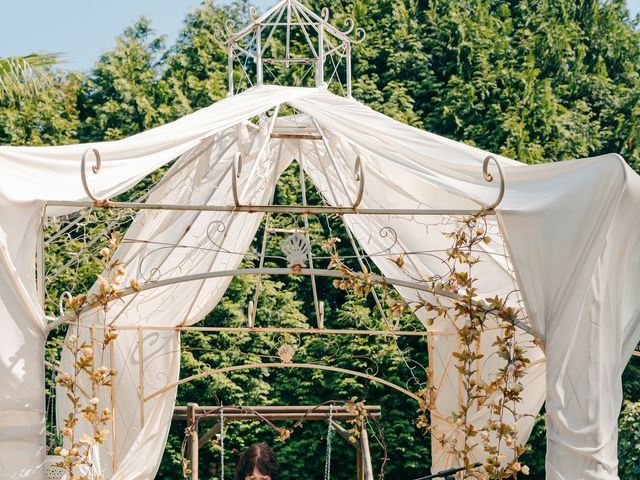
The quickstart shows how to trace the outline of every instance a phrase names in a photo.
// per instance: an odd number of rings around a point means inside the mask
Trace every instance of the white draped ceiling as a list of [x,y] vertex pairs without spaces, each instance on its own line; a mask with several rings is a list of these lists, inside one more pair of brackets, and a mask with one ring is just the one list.
[[[238,181],[240,201],[245,204],[268,204],[280,173],[294,160],[299,162],[328,205],[351,205],[358,189],[353,172],[358,154],[367,164],[362,208],[475,209],[496,199],[498,184],[484,182],[481,166],[488,152],[406,126],[349,99],[340,98],[322,89],[261,86],[217,103],[177,121],[120,141],[56,147],[0,147],[0,319],[3,329],[0,344],[0,477],[43,479],[44,385],[43,351],[47,325],[36,292],[34,269],[37,231],[47,202],[87,200],[79,176],[81,156],[90,145],[100,150],[103,161],[101,174],[88,177],[92,190],[101,198],[121,193],[161,166],[179,157],[150,195],[147,202],[204,205],[232,205],[230,165],[237,151],[243,154],[244,167]],[[559,163],[529,166],[495,155],[506,173],[506,194],[489,226],[495,234],[478,270],[480,296],[506,295],[517,287],[525,304],[533,334],[545,342],[545,352],[531,350],[533,365],[527,378],[522,413],[535,415],[546,399],[548,441],[547,479],[617,479],[617,418],[622,402],[621,373],[640,337],[640,273],[640,224],[631,220],[640,205],[640,179],[617,154]],[[126,263],[128,278],[163,278],[236,269],[259,227],[263,215],[246,212],[140,211],[125,238],[151,240],[181,247],[158,249],[139,242],[123,243],[115,255]],[[110,438],[100,455],[107,478],[127,480],[153,478],[158,468],[173,411],[176,389],[172,387],[139,407],[137,333],[120,333],[113,366],[118,372],[115,445]],[[110,308],[107,320],[117,326],[190,325],[200,321],[219,302],[230,280],[224,277],[175,284],[132,295]],[[383,251],[388,246],[378,233],[388,227],[397,232],[399,251],[422,251],[443,248],[442,232],[450,230],[451,219],[445,216],[347,215],[346,222],[361,248],[368,253]],[[176,381],[179,375],[179,337],[174,331],[144,332],[145,397]],[[434,378],[440,389],[432,419],[442,432],[449,428],[446,416],[457,407],[458,383],[447,363],[455,344],[450,326],[436,323],[431,328]],[[396,278],[432,275],[441,269],[440,261],[425,255],[412,257],[402,270],[391,262],[372,258],[383,273]],[[314,131],[316,121],[327,142],[271,136],[272,131]],[[434,443],[434,470],[449,466],[453,460]],[[298,114],[276,118],[264,114],[280,105],[293,107]],[[46,215],[70,213],[73,207],[48,207]],[[531,416],[520,428],[521,439],[527,439],[533,421]],[[407,299],[416,299],[417,291],[405,287],[398,290]],[[472,422],[483,425],[486,412],[475,412]],[[197,248],[212,240],[223,249]],[[487,361],[482,375],[488,375],[496,366]],[[490,353],[492,342],[483,340],[482,349]],[[259,116],[258,129],[246,121]],[[531,340],[529,333],[521,332],[523,341]]]

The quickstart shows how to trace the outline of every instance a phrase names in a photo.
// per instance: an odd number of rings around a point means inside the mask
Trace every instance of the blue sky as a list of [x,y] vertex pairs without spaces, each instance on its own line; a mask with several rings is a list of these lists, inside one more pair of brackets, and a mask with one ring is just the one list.
[[[200,4],[200,0],[111,0],[107,1],[75,0],[13,0],[4,2],[2,8],[3,24],[0,30],[0,57],[26,54],[34,52],[63,52],[68,69],[88,70],[98,58],[100,54],[113,46],[115,37],[142,15],[150,18],[154,27],[158,33],[166,35],[169,43],[175,39],[186,13]],[[633,14],[640,12],[640,0],[628,0],[629,7]],[[263,11],[277,0],[256,0],[255,2]]]

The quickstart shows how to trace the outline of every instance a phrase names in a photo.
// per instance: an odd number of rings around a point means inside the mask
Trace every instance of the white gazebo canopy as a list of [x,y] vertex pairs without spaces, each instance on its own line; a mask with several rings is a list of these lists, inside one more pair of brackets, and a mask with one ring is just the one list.
[[[493,237],[478,268],[478,297],[507,296],[516,289],[529,320],[521,326],[523,342],[538,337],[545,348],[532,350],[523,403],[520,438],[527,439],[535,416],[546,401],[548,447],[547,479],[617,479],[617,420],[622,402],[621,373],[640,338],[640,224],[635,220],[640,203],[640,178],[617,154],[531,166],[405,125],[350,99],[331,94],[324,85],[313,88],[258,85],[171,123],[119,141],[51,147],[0,147],[0,385],[0,478],[44,478],[44,345],[51,326],[42,309],[42,284],[36,274],[43,218],[77,212],[130,189],[152,172],[176,159],[139,209],[125,238],[150,239],[173,247],[155,251],[146,242],[123,243],[115,254],[127,267],[126,279],[148,280],[149,288],[128,295],[108,310],[106,322],[119,327],[192,325],[203,319],[221,299],[232,277],[215,273],[236,271],[251,243],[270,203],[279,175],[296,160],[329,206],[342,214],[349,229],[366,255],[386,250],[379,231],[393,229],[400,252],[446,249],[444,236],[454,216],[489,207],[487,218]],[[118,371],[116,431],[99,455],[106,478],[126,480],[154,478],[162,455],[174,407],[180,362],[179,333],[171,329],[153,332],[153,355],[144,358],[145,396],[139,396],[135,330],[120,332],[117,354],[101,360]],[[457,381],[445,362],[455,348],[450,324],[424,327],[442,334],[433,341],[433,375],[441,387],[432,420],[441,432],[451,428],[447,417],[456,407]],[[382,257],[370,257],[384,276],[398,280],[396,290],[408,300],[431,295],[401,282],[438,274],[442,262],[430,256],[416,256],[402,268]],[[449,467],[454,460],[434,442],[433,470]],[[479,410],[470,421],[481,426],[488,412]],[[97,150],[101,160],[97,175],[89,172]],[[193,249],[213,239],[219,250]],[[487,182],[482,169],[488,168],[496,180]],[[285,106],[295,113],[279,116]],[[491,353],[490,338],[482,348]],[[284,0],[280,8],[297,2]],[[57,408],[64,414],[63,398]]]

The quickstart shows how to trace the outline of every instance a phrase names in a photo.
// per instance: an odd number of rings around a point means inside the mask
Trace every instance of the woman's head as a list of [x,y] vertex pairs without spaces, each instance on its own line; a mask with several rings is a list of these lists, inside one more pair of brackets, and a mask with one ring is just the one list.
[[240,458],[236,467],[234,480],[281,480],[280,469],[279,463],[272,449],[265,443],[251,445]]

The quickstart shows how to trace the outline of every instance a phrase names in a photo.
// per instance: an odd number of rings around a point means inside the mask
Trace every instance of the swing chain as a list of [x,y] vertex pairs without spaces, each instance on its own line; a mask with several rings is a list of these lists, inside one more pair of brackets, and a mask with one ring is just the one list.
[[332,418],[333,412],[333,404],[331,404],[329,408],[329,414],[327,435],[326,456],[325,461],[325,465],[324,480],[330,480],[331,472],[331,463],[332,443],[332,439],[334,431]]

